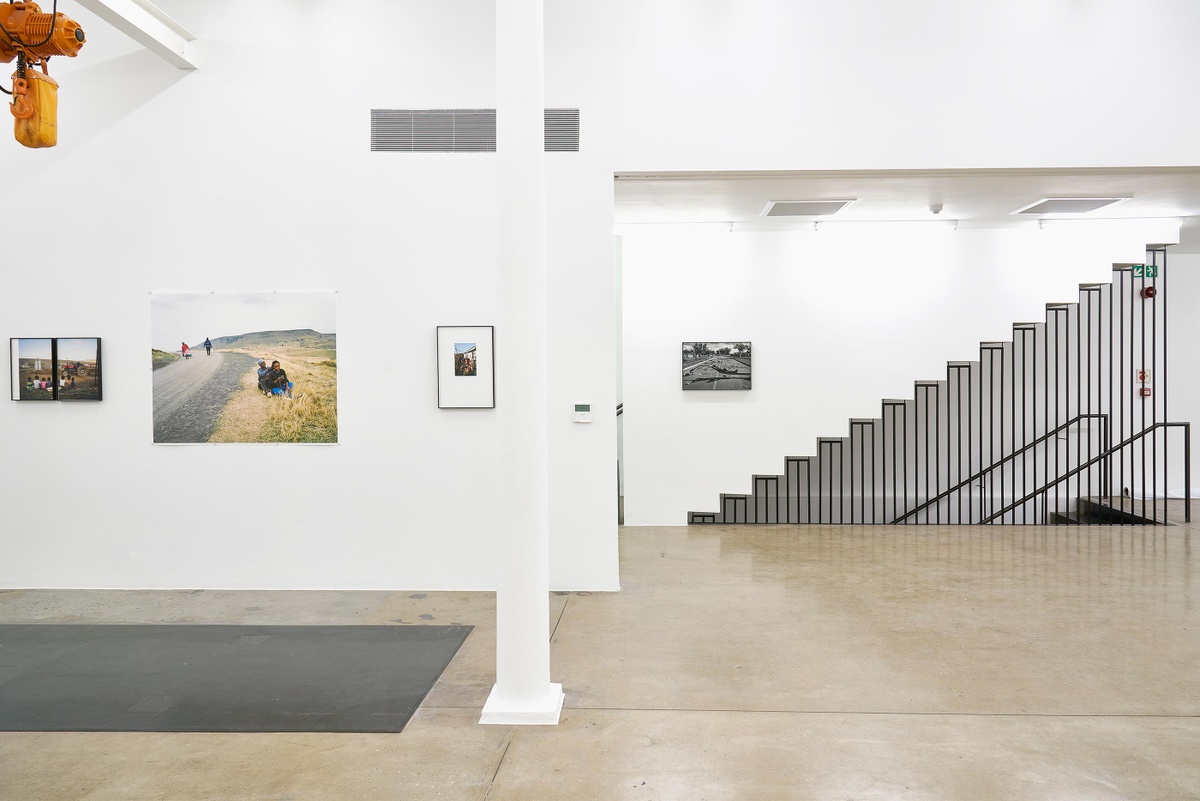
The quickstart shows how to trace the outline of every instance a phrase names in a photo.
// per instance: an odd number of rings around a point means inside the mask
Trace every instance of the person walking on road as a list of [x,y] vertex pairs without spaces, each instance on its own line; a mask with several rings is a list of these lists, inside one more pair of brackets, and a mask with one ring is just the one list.
[[211,356],[212,349],[212,345],[210,340],[206,337],[204,342],[204,346],[206,350],[206,355]]

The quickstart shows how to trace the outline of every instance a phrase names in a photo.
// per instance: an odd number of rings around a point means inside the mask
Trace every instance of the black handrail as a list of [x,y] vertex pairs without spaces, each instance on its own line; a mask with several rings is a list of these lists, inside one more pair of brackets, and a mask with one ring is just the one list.
[[1088,418],[1100,418],[1104,420],[1106,440],[1108,435],[1109,423],[1107,414],[1094,413],[1092,414],[1081,414],[1064,423],[1014,452],[963,480],[953,487],[932,498],[928,499],[924,502],[891,521],[893,524],[898,523],[933,504],[938,503],[987,474],[1001,467],[1007,462],[1016,458],[1024,453],[1082,420]]
[[1190,422],[1158,422],[1131,436],[1117,445],[1113,446],[1067,473],[1044,485],[1040,488],[980,521],[981,524],[989,523],[993,520],[1032,500],[1037,496],[1044,493],[1057,484],[1076,475],[1083,470],[1104,459],[1109,457],[1142,438],[1160,428],[1177,427],[1184,427],[1185,522],[1190,522]]

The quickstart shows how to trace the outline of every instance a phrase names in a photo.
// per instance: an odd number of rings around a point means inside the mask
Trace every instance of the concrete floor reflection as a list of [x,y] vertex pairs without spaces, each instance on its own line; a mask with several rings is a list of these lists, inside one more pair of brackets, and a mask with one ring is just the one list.
[[0,591],[0,622],[136,622],[472,624],[477,627],[402,735],[0,733],[0,798],[69,800],[216,799],[770,799],[1171,799],[1200,797],[1200,644],[1191,526],[1167,527],[700,527],[626,528],[621,533],[622,593],[552,593],[549,605],[553,680],[564,682],[567,703],[559,727],[511,728],[475,724],[494,679],[494,597],[486,593],[386,592],[156,592]]

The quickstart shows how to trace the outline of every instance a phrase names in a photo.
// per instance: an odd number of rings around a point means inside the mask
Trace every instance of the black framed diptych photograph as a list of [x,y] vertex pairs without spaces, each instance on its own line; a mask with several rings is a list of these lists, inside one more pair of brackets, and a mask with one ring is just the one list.
[[101,340],[97,337],[70,338],[10,338],[10,373],[11,399],[17,401],[102,401]]
[[494,326],[438,326],[436,334],[436,359],[438,379],[438,407],[447,409],[456,408],[495,408],[494,349]]
[[752,351],[750,341],[736,342],[682,342],[682,390],[751,390],[751,361]]

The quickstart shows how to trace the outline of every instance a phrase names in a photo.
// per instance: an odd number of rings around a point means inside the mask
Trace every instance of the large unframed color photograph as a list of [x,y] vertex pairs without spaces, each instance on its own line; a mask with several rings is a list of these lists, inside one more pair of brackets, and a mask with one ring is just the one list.
[[152,292],[153,442],[158,443],[334,443],[338,442],[335,292],[194,293]]
[[682,389],[687,390],[751,390],[751,344],[747,342],[684,342],[682,348]]

